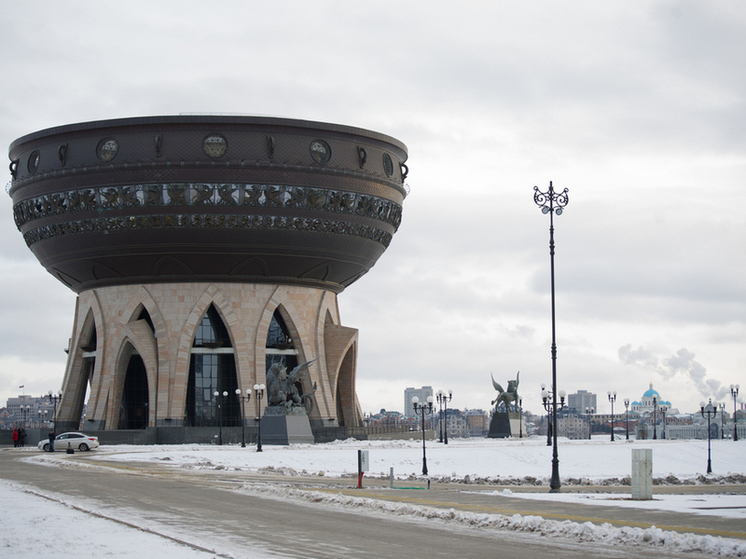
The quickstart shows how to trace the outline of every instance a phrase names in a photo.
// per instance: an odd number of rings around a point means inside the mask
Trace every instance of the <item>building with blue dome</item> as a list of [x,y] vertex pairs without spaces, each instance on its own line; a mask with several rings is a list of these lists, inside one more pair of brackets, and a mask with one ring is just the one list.
[[653,383],[651,382],[648,390],[643,395],[641,401],[633,401],[631,404],[631,411],[638,413],[642,415],[653,413],[656,407],[659,412],[662,411],[665,413],[678,413],[678,410],[673,409],[670,401],[663,400],[658,391],[653,388]]

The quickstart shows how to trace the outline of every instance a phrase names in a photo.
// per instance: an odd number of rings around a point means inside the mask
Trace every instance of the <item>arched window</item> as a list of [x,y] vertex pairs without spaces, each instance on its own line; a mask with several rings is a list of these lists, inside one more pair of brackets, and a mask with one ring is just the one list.
[[147,373],[141,356],[135,353],[130,358],[126,372],[118,428],[123,429],[142,429],[148,426],[148,409],[149,403]]
[[[240,425],[240,406],[235,391],[237,387],[237,379],[234,352],[227,329],[214,305],[210,305],[197,328],[191,352],[190,366],[185,417],[185,425],[190,426],[216,426],[218,419],[218,406],[222,406],[222,421],[224,426]],[[217,398],[213,395],[216,391],[222,395]],[[223,392],[228,392],[227,398],[222,396]]]
[[278,308],[274,311],[268,332],[265,351],[265,372],[269,370],[272,365],[278,363],[285,367],[288,372],[298,365],[298,352],[294,345],[292,337]]

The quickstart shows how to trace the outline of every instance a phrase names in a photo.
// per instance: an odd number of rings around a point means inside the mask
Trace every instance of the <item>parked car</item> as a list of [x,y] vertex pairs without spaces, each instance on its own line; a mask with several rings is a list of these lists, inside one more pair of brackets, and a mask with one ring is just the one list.
[[[73,450],[87,451],[91,449],[99,447],[99,442],[97,437],[83,434],[78,432],[67,432],[56,436],[54,445],[56,450],[62,451],[66,451],[69,445]],[[39,450],[50,451],[49,439],[42,439],[38,444]]]

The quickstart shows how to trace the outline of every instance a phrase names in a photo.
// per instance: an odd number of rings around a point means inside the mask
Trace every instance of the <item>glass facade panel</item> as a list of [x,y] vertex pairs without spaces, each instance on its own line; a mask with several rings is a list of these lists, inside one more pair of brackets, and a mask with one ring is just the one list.
[[267,348],[285,349],[289,349],[293,347],[293,341],[279,310],[275,310],[269,327],[266,345]]
[[[268,332],[266,345],[265,372],[269,370],[273,364],[279,363],[289,372],[298,365],[297,351],[294,346],[293,340],[279,309],[276,309],[273,315]],[[302,387],[298,386],[300,392],[302,392]]]
[[[235,393],[237,381],[234,353],[209,353],[209,350],[231,346],[228,332],[215,307],[211,305],[205,314],[196,331],[193,347],[207,349],[208,353],[193,353],[191,357],[185,416],[185,425],[190,426],[216,426],[218,422],[218,405],[222,406],[222,420],[224,426],[240,425],[240,403]],[[217,390],[221,395],[217,400],[214,395]],[[222,396],[222,392],[228,392],[227,398]]]

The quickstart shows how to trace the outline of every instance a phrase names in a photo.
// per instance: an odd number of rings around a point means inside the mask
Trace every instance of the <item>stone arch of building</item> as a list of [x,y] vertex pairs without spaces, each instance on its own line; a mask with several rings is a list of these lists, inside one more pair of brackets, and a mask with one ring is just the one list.
[[[126,319],[126,325],[122,335],[132,338],[138,338],[138,346],[142,348],[146,347],[155,354],[150,365],[145,364],[148,371],[149,413],[148,425],[156,425],[159,417],[159,408],[166,409],[171,397],[171,384],[168,377],[169,367],[168,327],[159,306],[150,292],[145,286],[140,286],[128,302],[123,311],[123,315]],[[151,320],[151,324],[140,317],[144,309]]]
[[[293,346],[297,353],[297,360],[298,364],[313,360],[317,352],[313,350],[314,342],[312,334],[304,325],[302,315],[293,302],[286,289],[281,286],[276,289],[264,307],[256,333],[255,344],[255,351],[256,373],[259,384],[266,384],[266,346],[270,325],[275,312],[279,313],[283,320],[293,341]],[[309,374],[302,378],[303,393],[311,393],[315,382],[318,387],[323,375],[319,374],[319,362],[314,362],[309,367]],[[310,415],[311,419],[321,417],[321,411],[318,405],[314,405]],[[318,390],[314,396],[318,400]]]
[[128,382],[128,372],[131,372],[132,360],[136,355],[141,360],[145,375],[137,381],[147,383],[141,390],[147,395],[142,397],[147,403],[147,409],[146,416],[143,420],[145,426],[155,425],[155,407],[149,404],[157,400],[157,387],[158,353],[156,339],[149,325],[145,320],[134,320],[123,325],[120,340],[117,345],[115,354],[112,389],[113,393],[110,401],[108,428],[113,429],[120,428],[121,409],[125,401],[125,387]]
[[[121,344],[115,363],[115,373],[114,396],[111,400],[113,409],[109,412],[109,429],[143,428],[147,426],[149,421],[149,404],[151,397],[149,390],[153,384],[151,380],[153,363],[148,364],[142,354],[137,349],[131,338],[127,335]],[[137,407],[140,411],[140,421],[130,423],[127,419],[127,410],[131,407]],[[140,394],[138,402],[129,401],[124,387],[130,389],[126,392],[136,392]]]
[[[90,384],[89,401],[87,416],[105,415],[106,409],[100,402],[108,397],[107,383],[109,376],[104,367],[106,351],[103,341],[106,335],[103,307],[95,291],[91,291],[77,299],[73,333],[68,350],[68,357],[62,389],[63,396],[58,408],[56,429],[75,430],[80,428],[81,416],[87,390]],[[96,348],[89,347],[94,331],[96,335]],[[89,405],[92,400],[94,405]]]
[[249,364],[246,350],[247,346],[240,321],[229,300],[217,286],[211,284],[204,291],[192,309],[185,322],[180,335],[177,356],[175,362],[175,375],[174,398],[169,399],[169,417],[185,418],[189,373],[192,354],[192,347],[198,327],[209,307],[213,305],[218,313],[227,331],[233,351],[238,386],[244,393],[248,385],[244,386],[241,381],[248,377]]
[[[100,360],[98,358],[100,345],[98,341],[96,319],[94,309],[89,307],[85,312],[81,327],[77,331],[68,349],[68,372],[63,390],[64,400],[58,412],[58,419],[70,424],[71,429],[73,422],[77,430],[82,414],[89,385],[92,389],[93,380],[100,375]],[[99,375],[96,374],[96,368],[99,368]]]
[[329,359],[330,355],[328,350],[326,333],[329,325],[339,325],[339,316],[336,296],[330,292],[326,292],[320,301],[315,331],[316,335],[316,347],[325,349],[319,353],[319,368],[322,373],[319,380],[322,389],[317,392],[317,400],[322,417],[338,420],[335,401],[336,397],[336,378],[337,372],[333,364]]
[[336,401],[338,419],[340,426],[355,427],[362,425],[362,415],[356,395],[355,390],[356,369],[355,366],[357,359],[357,341],[353,341],[347,350],[339,366],[337,378]]
[[334,410],[339,426],[359,426],[362,422],[362,414],[355,391],[358,333],[356,329],[345,327],[335,323],[331,312],[326,312],[325,316],[324,333],[324,343],[329,382],[333,386]]

